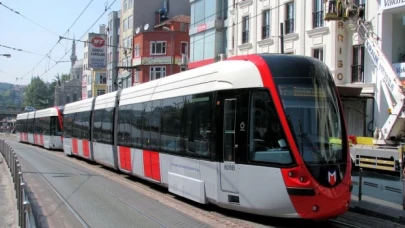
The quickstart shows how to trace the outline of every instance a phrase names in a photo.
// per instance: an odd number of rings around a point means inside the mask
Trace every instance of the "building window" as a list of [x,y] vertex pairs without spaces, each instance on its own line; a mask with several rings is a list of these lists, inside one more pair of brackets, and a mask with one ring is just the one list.
[[150,81],[158,79],[166,76],[166,67],[164,66],[156,66],[154,67],[150,67],[150,79],[149,79]]
[[128,1],[126,0],[124,0],[123,7],[123,8],[125,12],[128,8]]
[[133,47],[133,37],[132,36],[128,38],[128,47],[131,48]]
[[323,62],[323,49],[321,48],[317,49],[314,49],[313,52],[313,57],[318,59]]
[[364,46],[362,45],[355,45],[357,46],[353,46],[353,55],[352,74],[352,83],[359,82],[364,82]]
[[107,78],[107,77],[106,73],[96,73],[96,84],[106,84]]
[[293,2],[286,4],[286,12],[285,29],[285,34],[295,33],[294,32],[294,2]]
[[132,8],[133,6],[133,0],[129,0],[128,3],[128,9]]
[[136,44],[134,50],[135,54],[134,52],[134,57],[139,57],[140,55],[140,44]]
[[77,95],[75,92],[73,95],[73,102],[77,101],[78,100]]
[[97,96],[105,94],[105,90],[97,90]]
[[139,77],[139,71],[135,71],[134,81],[135,83],[139,83],[140,82]]
[[323,27],[324,26],[323,11],[323,0],[314,0],[314,4],[313,19],[313,28]]
[[124,19],[123,24],[123,29],[125,32],[128,28],[128,26],[127,19]]
[[157,55],[166,54],[166,41],[158,41],[154,42],[151,42],[150,49],[150,54],[153,55]]
[[188,52],[188,43],[186,42],[181,42],[181,54],[186,54],[187,56]]
[[133,15],[129,16],[127,21],[128,25],[128,29],[132,28],[133,22],[133,16],[131,16]]
[[108,91],[107,89],[108,94],[110,92],[112,92],[112,86],[108,86]]
[[270,38],[270,10],[264,10],[262,14],[262,39],[266,39]]
[[250,42],[249,41],[249,16],[246,16],[242,18],[242,44]]
[[186,31],[186,23],[180,23],[180,31]]
[[70,96],[69,93],[66,97],[66,103],[70,103]]

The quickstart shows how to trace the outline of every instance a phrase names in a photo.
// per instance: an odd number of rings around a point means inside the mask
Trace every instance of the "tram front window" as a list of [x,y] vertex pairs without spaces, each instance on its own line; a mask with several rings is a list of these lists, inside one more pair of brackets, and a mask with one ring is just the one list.
[[[338,102],[338,98],[330,78],[333,78],[326,72],[320,71],[301,77],[284,77],[276,78],[275,80],[290,128],[295,139],[296,144],[301,155],[308,168],[314,177],[324,186],[332,186],[341,180],[345,172],[347,151],[342,146],[342,132],[343,124],[340,115],[341,111]],[[336,181],[330,182],[330,175],[336,176]]]
[[249,134],[250,138],[250,160],[253,162],[265,163],[279,165],[288,165],[293,163],[292,157],[286,141],[284,132],[279,120],[275,107],[268,90],[259,90],[257,91],[253,91],[251,96],[250,117],[250,130]]

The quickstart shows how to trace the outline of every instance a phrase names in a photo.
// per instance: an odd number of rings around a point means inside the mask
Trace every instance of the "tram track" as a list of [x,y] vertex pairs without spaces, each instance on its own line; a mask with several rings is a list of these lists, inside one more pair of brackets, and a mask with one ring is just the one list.
[[[90,226],[80,215],[73,207],[68,201],[68,199],[62,196],[61,192],[56,189],[56,188],[36,167],[20,156],[24,161],[24,163],[29,165],[33,169],[35,173],[43,179],[47,184],[55,193],[69,210],[78,220],[85,228],[90,228]],[[143,211],[129,204],[100,185],[94,184],[92,185],[96,187],[109,195],[113,198],[142,215],[146,218],[155,223],[163,228],[168,228],[165,224],[155,219]],[[49,156],[45,155],[41,151],[31,150],[36,153],[51,160],[67,166],[76,170],[80,170],[80,172],[85,172],[84,176],[90,177],[95,176],[90,172],[77,168],[63,162],[57,160]],[[79,175],[83,176],[83,174],[74,174]],[[68,174],[71,175],[73,174]]]
[[328,221],[332,223],[339,224],[337,225],[342,225],[346,227],[357,228],[362,228],[360,227],[355,225],[340,221],[333,219],[329,219]]
[[[125,185],[144,195],[181,212],[185,213],[190,216],[213,227],[300,227],[300,225],[295,226],[295,222],[288,220],[250,215],[233,211],[229,211],[210,205],[201,205],[174,195],[167,191],[167,189],[148,182],[140,178],[131,176],[82,158],[66,156],[63,152],[55,151],[51,151],[25,143],[24,146],[36,148],[35,152],[39,155],[51,160],[59,164],[68,166],[79,173],[71,175],[92,176],[98,176],[107,178],[111,180]],[[105,192],[112,197],[138,213],[142,214],[146,217],[152,217],[138,208],[132,206],[127,203],[114,192],[94,183],[93,186]],[[325,221],[330,224],[334,224],[333,227],[360,227],[350,223],[339,221],[334,219]],[[158,226],[165,227],[165,224],[159,221],[154,221]],[[304,225],[308,222],[302,222]],[[46,179],[42,174],[41,177]],[[311,224],[316,226],[316,224],[312,223]]]

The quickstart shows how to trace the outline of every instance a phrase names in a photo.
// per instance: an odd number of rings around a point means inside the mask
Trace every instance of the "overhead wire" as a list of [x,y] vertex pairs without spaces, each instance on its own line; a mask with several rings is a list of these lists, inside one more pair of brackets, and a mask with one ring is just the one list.
[[[77,17],[70,27],[67,30],[62,36],[65,36],[75,24],[83,14],[88,8],[90,5],[94,0],[90,0],[89,2],[79,15]],[[34,71],[38,66],[47,56],[44,56],[33,68],[21,77],[20,78],[21,80],[30,73]],[[46,53],[49,55],[58,44],[60,44],[61,39],[59,35],[58,34],[59,38],[58,41],[56,43],[50,50],[50,51]],[[67,52],[65,50],[65,56]]]
[[[111,7],[117,0],[114,0],[109,6],[105,6],[105,10],[104,11],[97,19],[89,28],[79,39],[80,41],[93,27],[104,15]],[[40,78],[56,66],[60,60],[61,61],[72,49],[71,47],[70,50],[67,52],[65,54],[59,61],[56,61],[56,63],[42,74],[39,76]]]
[[6,8],[14,13],[19,15],[29,21],[33,23],[47,31],[57,36],[59,36],[58,34],[47,28],[36,22],[29,18],[25,16],[19,12],[5,5],[4,3],[0,2],[0,6],[2,6]]
[[49,57],[51,60],[56,61],[52,59],[52,57],[51,59],[49,55],[46,55],[34,52],[23,50],[24,49],[12,47],[0,44],[0,48],[1,47],[9,49],[16,51],[23,52],[36,55],[41,56]]

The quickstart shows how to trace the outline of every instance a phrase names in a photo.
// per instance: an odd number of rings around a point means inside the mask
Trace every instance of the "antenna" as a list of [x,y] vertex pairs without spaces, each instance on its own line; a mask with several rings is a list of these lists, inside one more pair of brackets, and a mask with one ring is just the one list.
[[149,27],[149,24],[148,23],[144,25],[144,30],[147,31]]
[[136,32],[137,35],[140,31],[140,27],[137,27],[135,32]]

